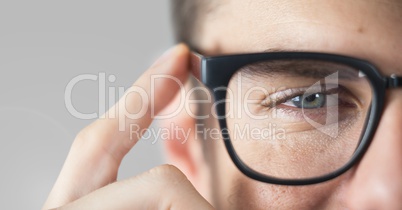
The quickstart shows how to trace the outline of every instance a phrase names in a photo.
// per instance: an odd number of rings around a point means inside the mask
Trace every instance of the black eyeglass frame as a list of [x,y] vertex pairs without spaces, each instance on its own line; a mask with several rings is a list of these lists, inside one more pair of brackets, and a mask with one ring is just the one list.
[[[192,52],[191,57],[190,67],[192,74],[206,86],[212,93],[215,101],[222,101],[226,99],[226,91],[213,91],[218,89],[227,88],[230,80],[237,71],[246,65],[258,62],[274,60],[291,60],[304,59],[322,61],[327,61],[342,64],[358,69],[365,74],[369,81],[373,92],[371,105],[366,122],[365,131],[364,131],[359,144],[350,160],[341,168],[331,173],[319,177],[303,179],[281,179],[265,175],[256,171],[251,168],[240,159],[235,150],[230,139],[225,118],[221,117],[218,118],[223,140],[227,151],[233,162],[240,171],[248,177],[262,182],[281,185],[306,185],[315,184],[327,181],[337,177],[347,171],[361,159],[371,142],[381,117],[383,111],[385,95],[385,90],[391,88],[402,87],[402,78],[395,75],[388,77],[381,75],[377,68],[367,61],[351,57],[340,55],[323,53],[305,52],[276,52],[247,54],[229,55],[208,57]],[[216,106],[216,112],[217,116],[226,116],[226,108],[225,103],[218,103]]]

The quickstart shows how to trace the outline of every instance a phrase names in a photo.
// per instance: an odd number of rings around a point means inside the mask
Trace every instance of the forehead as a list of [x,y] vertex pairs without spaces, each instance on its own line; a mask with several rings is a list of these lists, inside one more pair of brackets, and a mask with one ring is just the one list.
[[266,0],[240,1],[236,0],[221,0],[219,5],[215,5],[206,16],[201,27],[200,45],[204,48],[207,53],[214,54],[257,52],[274,49],[283,50],[293,50],[327,52],[348,55],[375,61],[374,63],[388,64],[394,60],[402,60],[402,23],[402,1],[396,0],[297,0],[284,0],[280,1]]

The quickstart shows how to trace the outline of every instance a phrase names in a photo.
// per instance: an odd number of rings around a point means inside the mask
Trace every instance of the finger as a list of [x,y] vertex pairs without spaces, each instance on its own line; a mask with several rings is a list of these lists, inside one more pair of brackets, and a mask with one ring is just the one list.
[[61,210],[80,210],[95,209],[99,210],[122,209],[191,209],[210,210],[214,208],[198,193],[185,176],[174,166],[166,165],[155,168],[136,177],[127,180],[116,182],[98,190],[72,203],[58,209]]
[[152,114],[158,113],[171,100],[181,87],[180,83],[184,83],[188,76],[188,65],[189,51],[187,47],[183,45],[178,45],[160,59],[135,82],[133,86],[128,89],[116,105],[109,110],[106,114],[96,121],[82,130],[77,136],[71,148],[68,156],[61,172],[51,192],[45,205],[46,208],[61,206],[74,200],[92,191],[115,181],[116,179],[119,166],[123,157],[139,139],[140,135],[130,135],[133,128],[140,130],[148,127],[152,120]]

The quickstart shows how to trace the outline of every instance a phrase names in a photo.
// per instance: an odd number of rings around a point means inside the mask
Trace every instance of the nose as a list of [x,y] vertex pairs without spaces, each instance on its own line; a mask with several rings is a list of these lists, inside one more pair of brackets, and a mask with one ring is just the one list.
[[356,167],[347,185],[347,203],[351,209],[380,210],[384,209],[391,210],[402,210],[402,89],[398,90],[393,90],[388,93],[384,111],[377,129],[371,144],[362,159]]

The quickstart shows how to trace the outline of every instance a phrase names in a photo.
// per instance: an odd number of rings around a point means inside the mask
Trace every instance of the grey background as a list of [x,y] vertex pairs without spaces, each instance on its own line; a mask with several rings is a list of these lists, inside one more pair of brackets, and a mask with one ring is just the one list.
[[[77,132],[94,120],[80,120],[71,115],[65,107],[64,98],[65,87],[72,78],[82,74],[92,74],[96,75],[100,72],[116,76],[115,83],[107,83],[105,87],[127,87],[167,48],[173,45],[168,1],[56,1],[0,1],[0,137],[1,145],[0,150],[1,178],[0,199],[1,209],[40,209],[57,177],[72,142]],[[160,142],[153,144],[150,140],[139,142],[123,162],[118,179],[129,177],[163,163]],[[88,113],[98,111],[98,90],[96,81],[84,81],[75,86],[72,99],[76,110]]]

